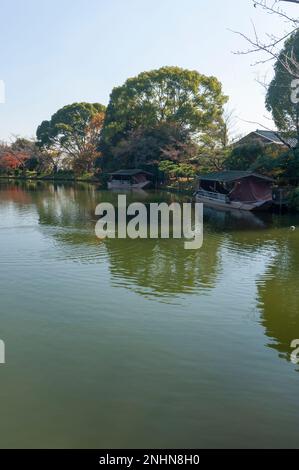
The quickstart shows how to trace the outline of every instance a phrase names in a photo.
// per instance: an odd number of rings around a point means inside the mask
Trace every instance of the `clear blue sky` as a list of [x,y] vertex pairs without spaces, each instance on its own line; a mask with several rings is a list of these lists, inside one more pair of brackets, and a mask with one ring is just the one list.
[[[287,26],[257,11],[249,0],[116,0],[1,0],[1,18],[0,41],[1,49],[0,78],[6,83],[6,104],[0,104],[0,139],[8,140],[11,135],[34,136],[37,125],[43,120],[47,119],[61,106],[77,101],[100,102],[107,105],[111,89],[140,72],[166,65],[174,65],[197,70],[205,74],[217,76],[222,82],[225,93],[230,96],[230,108],[236,109],[236,115],[244,119],[269,123],[264,117],[264,91],[255,81],[256,76],[268,70],[271,77],[271,67],[253,69],[250,65],[254,58],[233,55],[232,51],[246,47],[240,38],[231,33],[228,28],[250,33],[251,29],[250,18],[254,21],[260,31],[283,32]],[[238,131],[245,132],[257,126],[238,121]],[[299,6],[286,4],[285,9],[298,15]]]

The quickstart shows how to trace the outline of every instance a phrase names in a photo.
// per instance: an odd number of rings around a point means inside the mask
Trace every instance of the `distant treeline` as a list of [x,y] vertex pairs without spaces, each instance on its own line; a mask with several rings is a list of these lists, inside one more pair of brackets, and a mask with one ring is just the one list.
[[[239,146],[231,142],[231,116],[223,110],[228,98],[224,95],[221,83],[217,78],[177,67],[165,67],[140,74],[127,80],[123,85],[113,89],[107,107],[99,103],[75,103],[62,107],[48,120],[43,121],[37,128],[35,140],[16,138],[11,144],[0,144],[0,171],[2,175],[49,177],[57,178],[61,177],[105,180],[107,174],[113,170],[123,168],[148,168],[157,178],[169,184],[178,179],[190,180],[196,173],[226,169],[251,170],[274,176],[282,182],[296,186],[299,179],[299,105],[290,99],[292,76],[285,72],[279,60],[276,64],[274,77],[267,91],[266,102],[267,109],[271,112],[277,128],[287,140],[291,135],[296,145],[288,146],[262,145],[258,142]],[[287,40],[282,51],[283,56],[290,53],[299,60],[299,34],[296,30]]]

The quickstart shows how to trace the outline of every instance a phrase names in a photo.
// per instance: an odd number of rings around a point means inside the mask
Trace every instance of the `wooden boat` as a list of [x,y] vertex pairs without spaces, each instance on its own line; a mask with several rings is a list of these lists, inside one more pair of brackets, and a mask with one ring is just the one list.
[[260,210],[267,210],[272,204],[272,189],[273,179],[259,174],[245,171],[223,171],[198,176],[198,186],[195,195],[196,201],[203,203],[209,206],[226,210],[236,209],[249,211]]
[[110,174],[110,179],[108,183],[108,189],[144,189],[150,186],[152,174],[143,170],[137,169],[128,169],[126,170],[119,170]]

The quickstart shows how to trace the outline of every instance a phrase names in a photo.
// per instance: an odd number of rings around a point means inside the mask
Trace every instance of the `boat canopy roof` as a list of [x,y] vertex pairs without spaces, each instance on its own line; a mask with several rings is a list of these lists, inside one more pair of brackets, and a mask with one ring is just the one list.
[[141,173],[144,174],[151,175],[152,177],[152,174],[144,170],[140,169],[124,169],[114,172],[110,173],[110,175],[115,176],[134,176]]
[[237,181],[244,178],[253,177],[261,179],[267,181],[271,182],[274,181],[272,178],[248,171],[234,171],[230,170],[232,171],[226,171],[209,173],[205,174],[198,175],[198,179],[204,181],[232,182]]

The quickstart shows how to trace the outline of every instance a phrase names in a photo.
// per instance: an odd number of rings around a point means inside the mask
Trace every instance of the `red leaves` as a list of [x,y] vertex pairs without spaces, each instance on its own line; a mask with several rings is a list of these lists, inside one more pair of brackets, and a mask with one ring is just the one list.
[[14,170],[25,167],[24,166],[26,161],[29,157],[28,153],[19,151],[10,151],[9,150],[0,154],[0,168],[3,170]]

